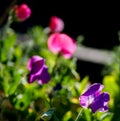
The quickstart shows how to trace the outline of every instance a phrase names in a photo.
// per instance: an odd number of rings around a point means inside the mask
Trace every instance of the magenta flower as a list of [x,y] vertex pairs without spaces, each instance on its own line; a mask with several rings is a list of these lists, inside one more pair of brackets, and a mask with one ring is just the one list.
[[76,49],[76,44],[74,40],[72,38],[65,34],[61,33],[54,33],[53,35],[52,33],[48,39],[48,47],[50,51],[56,54],[62,54],[63,56],[63,57],[67,58],[71,58],[74,53]]
[[14,8],[15,14],[15,18],[16,16],[17,21],[21,21],[19,22],[24,21],[30,17],[31,13],[31,9],[25,4],[22,4],[19,6],[16,5]]
[[62,19],[56,16],[52,16],[50,20],[49,27],[52,33],[53,32],[59,32],[63,31],[64,27],[64,23]]
[[35,81],[36,80],[38,80],[38,83],[41,85],[49,82],[50,78],[50,76],[48,72],[48,68],[45,64],[45,61],[42,57],[38,56],[32,56],[29,60],[27,65],[28,69],[30,72],[28,75],[28,76],[29,83],[31,83]]
[[91,108],[93,113],[99,110],[99,111],[104,112],[108,110],[108,102],[110,99],[109,94],[106,92],[101,93],[101,92],[104,87],[102,84],[98,83],[95,83],[89,87],[79,98],[80,103],[83,108],[89,108],[87,107]]

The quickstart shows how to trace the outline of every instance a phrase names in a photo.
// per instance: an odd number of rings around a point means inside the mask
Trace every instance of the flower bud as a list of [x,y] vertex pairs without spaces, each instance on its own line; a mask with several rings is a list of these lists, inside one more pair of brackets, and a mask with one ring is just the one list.
[[52,33],[53,32],[59,32],[63,31],[64,27],[64,23],[62,19],[56,16],[52,16],[50,20],[49,27]]
[[24,21],[29,18],[31,14],[31,9],[25,4],[23,4],[19,6],[17,4],[14,8],[15,16],[15,18],[18,19],[16,20],[21,22]]

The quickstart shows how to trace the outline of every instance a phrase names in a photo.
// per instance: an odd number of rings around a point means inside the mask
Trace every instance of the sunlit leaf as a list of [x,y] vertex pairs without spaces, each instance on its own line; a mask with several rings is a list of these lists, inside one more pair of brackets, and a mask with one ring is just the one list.
[[50,109],[42,114],[41,117],[41,119],[45,121],[49,121],[52,117],[55,109],[53,108]]

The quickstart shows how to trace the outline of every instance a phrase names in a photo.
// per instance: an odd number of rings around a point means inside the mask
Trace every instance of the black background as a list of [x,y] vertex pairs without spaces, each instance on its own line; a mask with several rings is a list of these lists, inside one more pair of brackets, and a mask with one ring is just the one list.
[[[55,15],[63,19],[63,20],[65,24],[65,29],[62,31],[75,39],[79,35],[83,35],[85,38],[83,45],[90,47],[101,49],[103,49],[112,50],[114,46],[118,45],[119,44],[118,37],[118,32],[120,29],[120,17],[119,19],[120,13],[119,8],[119,4],[111,2],[106,3],[104,2],[92,2],[84,1],[84,2],[76,0],[72,1],[63,1],[61,0],[57,1],[50,0],[52,1],[44,0],[18,0],[16,4],[26,3],[32,10],[32,14],[30,18],[24,22],[20,23],[13,23],[11,27],[17,31],[22,33],[26,32],[29,28],[35,25],[42,25],[43,27],[47,27],[51,16]],[[78,72],[80,72],[82,78],[86,75],[90,75],[90,81],[100,81],[102,80],[101,71],[104,66],[102,65],[80,61],[78,61],[77,66],[78,64],[78,69],[77,67]],[[0,15],[3,15],[4,11],[10,3],[13,0],[1,0],[0,3],[1,10]]]

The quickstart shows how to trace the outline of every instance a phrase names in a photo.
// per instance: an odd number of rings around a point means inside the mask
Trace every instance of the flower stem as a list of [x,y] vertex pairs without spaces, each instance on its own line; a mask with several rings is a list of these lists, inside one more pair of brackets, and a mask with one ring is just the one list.
[[80,117],[82,116],[83,108],[82,108],[76,118],[75,121],[79,121]]
[[7,21],[7,22],[3,28],[1,35],[2,40],[5,40],[7,32],[7,31],[12,23],[13,22],[13,18],[12,15],[9,15]]

